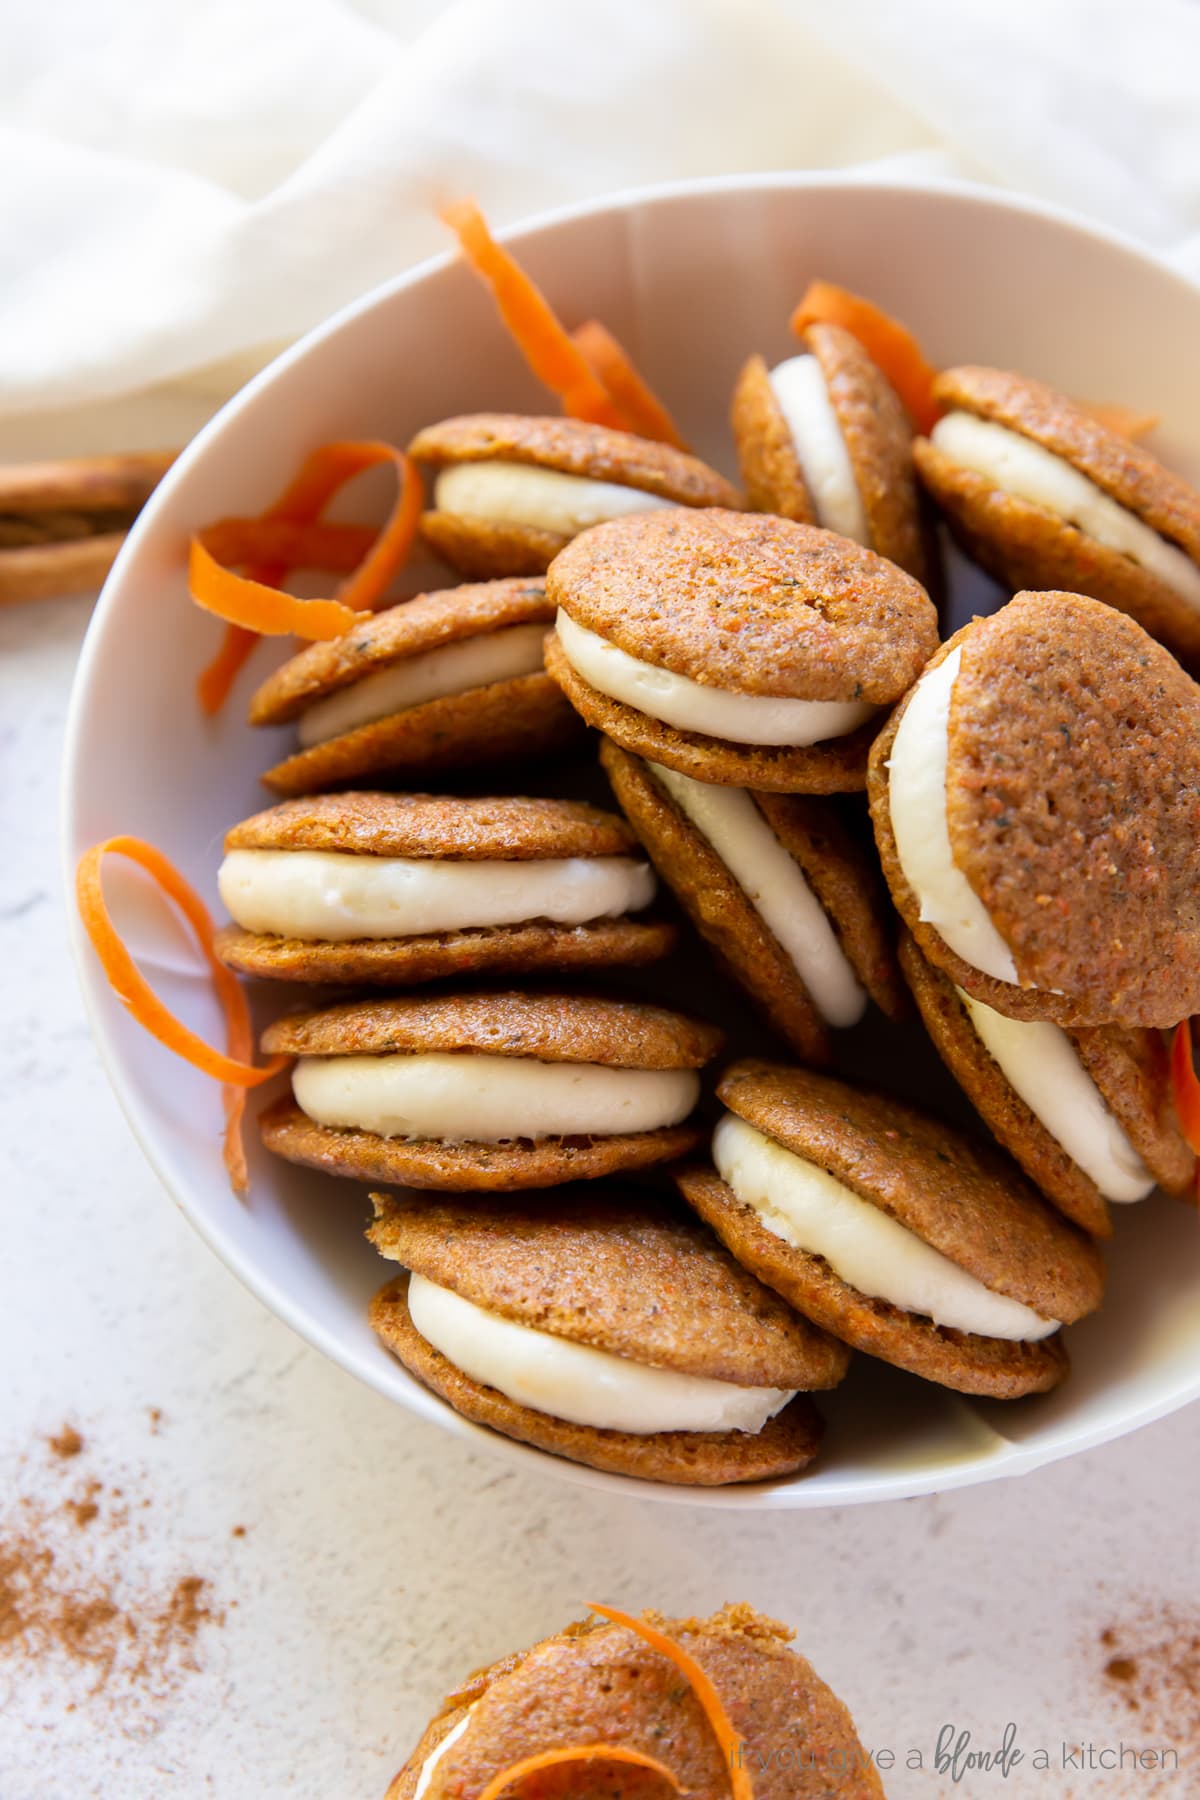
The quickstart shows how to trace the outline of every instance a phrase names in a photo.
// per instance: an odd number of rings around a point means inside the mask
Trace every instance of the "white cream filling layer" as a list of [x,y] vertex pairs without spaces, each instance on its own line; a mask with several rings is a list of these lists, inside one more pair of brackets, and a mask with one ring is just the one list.
[[1018,1341],[1037,1341],[1059,1329],[1059,1321],[1046,1320],[1024,1304],[994,1292],[903,1225],[849,1189],[827,1171],[784,1148],[734,1115],[725,1115],[714,1132],[713,1155],[717,1169],[739,1200],[753,1208],[766,1228],[797,1249],[822,1257],[839,1278],[864,1294],[933,1320],[935,1324],[979,1335]]
[[390,715],[442,698],[535,672],[543,668],[543,646],[548,624],[533,622],[467,638],[437,648],[392,666],[380,669],[312,704],[297,721],[300,746],[307,748]]
[[779,841],[747,791],[738,788],[709,786],[653,763],[649,767],[666,792],[717,853],[789,957],[823,1017],[830,1025],[844,1027],[854,1024],[865,1010],[867,998],[828,918],[796,862]]
[[498,1390],[518,1404],[574,1424],[641,1435],[670,1431],[756,1433],[794,1397],[794,1390],[743,1387],[733,1383],[652,1367],[503,1318],[413,1273],[407,1299],[413,1324],[422,1337],[467,1375]]
[[1051,1023],[1013,1021],[958,989],[975,1030],[1007,1080],[1056,1141],[1111,1202],[1133,1202],[1144,1198],[1154,1186],[1153,1178],[1087,1072],[1067,1033]]
[[683,1121],[699,1098],[699,1076],[692,1070],[640,1070],[463,1052],[300,1057],[292,1074],[297,1105],[315,1122],[333,1128],[355,1128],[386,1138],[438,1139],[450,1142],[498,1142],[580,1135],[606,1136],[651,1131]]
[[818,359],[810,354],[802,354],[785,360],[771,371],[768,379],[789,431],[805,483],[814,506],[817,525],[869,547],[871,543],[869,523],[849,453]]
[[572,537],[592,525],[631,514],[676,506],[676,502],[636,488],[533,465],[497,460],[454,463],[438,472],[433,499],[438,510],[504,524],[530,527]]
[[930,437],[935,446],[953,462],[979,475],[1007,494],[1048,510],[1107,547],[1126,556],[1172,588],[1181,597],[1200,608],[1200,570],[1184,552],[1111,497],[1065,459],[1009,428],[964,412],[951,412],[937,422]]
[[704,685],[690,678],[644,662],[572,620],[560,608],[555,626],[564,656],[580,676],[597,690],[677,729],[697,732],[742,744],[804,746],[843,736],[856,729],[877,710],[863,702],[835,702],[743,694]]
[[423,1764],[413,1794],[413,1800],[423,1800],[431,1784],[435,1769],[447,1753],[463,1734],[470,1722],[474,1706],[468,1708],[461,1719],[445,1736]]
[[221,900],[243,930],[301,939],[337,942],[361,938],[392,938],[505,925],[540,919],[570,926],[646,907],[656,891],[650,865],[624,856],[525,861],[445,861],[434,858],[409,859],[302,850],[239,849],[228,852],[217,875]]
[[952,691],[961,663],[961,648],[956,648],[944,661],[921,677],[907,705],[894,739],[889,765],[889,811],[899,860],[905,877],[918,902],[921,920],[934,926],[949,948],[972,966],[1000,981],[1019,983],[1013,955],[984,906],[953,859],[946,808],[949,717]]

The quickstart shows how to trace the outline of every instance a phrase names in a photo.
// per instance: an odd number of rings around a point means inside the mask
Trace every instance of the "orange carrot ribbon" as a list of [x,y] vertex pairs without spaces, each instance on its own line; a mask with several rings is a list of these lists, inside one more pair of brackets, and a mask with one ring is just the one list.
[[647,1622],[612,1607],[589,1603],[591,1610],[633,1632],[651,1647],[672,1661],[690,1684],[714,1734],[730,1777],[732,1800],[753,1800],[753,1785],[742,1754],[742,1742],[735,1730],[715,1686],[703,1668],[681,1645]]
[[893,386],[919,432],[928,433],[942,412],[931,392],[938,371],[927,361],[915,336],[902,324],[872,302],[834,284],[819,279],[811,283],[791,317],[791,330],[799,336],[812,324],[829,322],[845,329],[860,342]]
[[1076,404],[1094,420],[1116,434],[1136,442],[1156,428],[1161,422],[1160,415],[1140,413],[1118,403],[1077,401]]
[[[162,852],[137,836],[115,835],[84,852],[76,870],[76,899],[81,920],[114,993],[138,1024],[171,1051],[225,1086],[225,1163],[235,1192],[246,1193],[247,1177],[242,1130],[246,1090],[262,1085],[288,1066],[290,1058],[278,1055],[262,1067],[252,1064],[253,1034],[247,1001],[237,978],[217,957],[214,946],[215,926],[204,901]],[[143,977],[114,924],[103,894],[102,865],[107,855],[121,855],[143,869],[185,918],[206,962],[226,1023],[226,1051],[214,1048],[176,1018]]]
[[666,443],[685,452],[688,448],[667,408],[646,382],[621,344],[600,321],[589,320],[574,329],[571,336],[622,413],[628,428],[641,437]]
[[683,1791],[680,1781],[666,1765],[649,1755],[635,1750],[600,1743],[565,1747],[536,1753],[519,1760],[492,1778],[478,1796],[478,1800],[497,1800],[511,1788],[532,1774],[553,1766],[588,1761],[600,1761],[633,1765],[648,1769],[661,1776],[678,1794]]
[[[1175,1027],[1171,1046],[1170,1065],[1172,1093],[1175,1108],[1183,1134],[1193,1152],[1200,1156],[1200,1080],[1197,1076],[1194,1063],[1191,1020],[1185,1020]],[[1200,1168],[1196,1180],[1196,1199],[1200,1202]]]
[[[193,599],[230,625],[219,653],[199,677],[198,690],[203,710],[210,715],[219,711],[259,635],[291,632],[312,639],[332,637],[351,627],[359,613],[375,609],[413,549],[424,495],[419,475],[404,451],[380,441],[341,441],[320,446],[308,456],[282,495],[258,520],[222,520],[193,540],[189,562],[189,581]],[[397,501],[382,528],[366,537],[363,526],[316,525],[322,510],[347,482],[371,467],[389,462],[395,465],[399,482]],[[279,591],[290,567],[305,566],[343,569],[352,543],[360,552],[334,600],[303,601]],[[249,563],[246,575],[235,574],[226,563]]]

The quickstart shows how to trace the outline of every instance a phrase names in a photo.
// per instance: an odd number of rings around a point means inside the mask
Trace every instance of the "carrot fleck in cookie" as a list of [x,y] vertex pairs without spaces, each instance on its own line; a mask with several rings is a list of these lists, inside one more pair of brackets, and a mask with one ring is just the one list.
[[741,1263],[825,1329],[857,1348],[956,1390],[1004,1399],[1051,1388],[1069,1367],[1059,1328],[1097,1308],[1103,1292],[1103,1266],[1096,1245],[1049,1207],[1008,1160],[900,1103],[811,1072],[746,1060],[730,1068],[717,1089],[729,1112],[713,1134],[714,1169],[687,1167],[676,1174],[681,1191]]
[[409,987],[435,979],[493,974],[527,974],[643,963],[665,954],[676,938],[673,925],[633,917],[654,898],[654,876],[623,819],[582,802],[526,797],[472,798],[349,792],[283,802],[230,830],[217,886],[235,923],[218,934],[216,949],[226,965],[261,979]]
[[1015,1019],[1044,1019],[1070,1027],[1112,1023],[1167,1027],[1200,1008],[1200,690],[1172,656],[1127,616],[1079,594],[1022,593],[996,614],[970,623],[943,647],[872,746],[869,786],[877,841],[892,896],[924,955],[972,997]]
[[691,1215],[656,1196],[592,1188],[540,1194],[535,1202],[374,1196],[378,1220],[367,1234],[382,1254],[403,1264],[409,1274],[385,1287],[372,1304],[371,1322],[385,1343],[416,1376],[465,1416],[527,1443],[594,1467],[658,1481],[708,1485],[793,1473],[815,1454],[820,1425],[805,1392],[839,1382],[847,1364],[846,1348],[801,1318],[739,1265]]
[[875,550],[928,586],[930,568],[913,466],[911,421],[892,387],[859,341],[839,325],[809,325],[804,335],[805,351],[770,369],[761,355],[752,356],[743,367],[734,395],[731,420],[748,501],[757,510],[822,527]]
[[[704,1705],[671,1650],[676,1646],[706,1676],[726,1719],[736,1725],[738,1766],[753,1773],[754,1800],[883,1800],[883,1791],[872,1757],[859,1742],[850,1713],[792,1645],[793,1632],[743,1604],[733,1604],[706,1619],[670,1619],[652,1611],[626,1623],[622,1617],[586,1620],[473,1675],[452,1693],[389,1788],[384,1800],[451,1800],[451,1796],[476,1796],[532,1756],[580,1756],[527,1774],[544,1800],[630,1800],[662,1791],[662,1774],[647,1783],[647,1770],[604,1754],[631,1754],[668,1768],[681,1791],[700,1800],[715,1800],[729,1792],[731,1754],[714,1729],[711,1703]],[[658,1639],[647,1643],[645,1627]]]
[[1105,1025],[1069,1032],[1049,1022],[1011,1020],[968,995],[925,960],[907,931],[900,942],[901,966],[938,1052],[994,1135],[1059,1211],[1095,1236],[1108,1236],[1112,1230],[1107,1204],[1142,1200],[1157,1184],[1175,1193],[1183,1192],[1194,1177],[1195,1161],[1174,1114],[1166,1050],[1158,1032]]
[[867,750],[884,708],[905,692],[937,645],[936,611],[920,584],[874,553],[825,531],[780,518],[712,509],[648,514],[599,526],[579,536],[554,560],[546,587],[558,609],[555,634],[547,644],[547,667],[582,716],[626,750],[704,782],[787,792],[845,792],[863,787]]
[[1110,429],[1082,407],[1038,381],[995,369],[965,366],[945,371],[935,383],[935,396],[946,411],[927,439],[918,440],[914,453],[920,476],[969,554],[1010,587],[1082,592],[1130,614],[1193,668],[1200,663],[1200,493],[1158,462],[1149,451]]
[[807,796],[760,793],[704,783],[636,757],[605,740],[600,756],[617,798],[662,877],[729,972],[754,999],[766,1020],[806,1061],[828,1060],[831,1028],[852,1026],[862,1016],[870,995],[893,1017],[904,1011],[903,994],[892,950],[890,908],[876,868],[839,816],[834,801]]
[[541,582],[514,579],[471,584],[421,595],[378,614],[341,637],[307,646],[268,678],[252,697],[249,723],[269,727],[296,721],[300,748],[262,776],[265,785],[282,795],[310,794],[388,771],[412,774],[473,763],[511,761],[563,749],[583,735],[576,717],[544,669],[543,644],[555,612]]
[[649,1004],[578,995],[508,992],[452,993],[360,1002],[278,1020],[263,1034],[264,1049],[296,1056],[292,1094],[268,1109],[259,1120],[265,1145],[287,1159],[353,1178],[425,1188],[504,1191],[588,1179],[666,1162],[695,1146],[701,1132],[688,1121],[701,1092],[698,1071],[717,1053],[722,1035],[712,1027]]
[[453,567],[468,577],[539,574],[577,533],[599,522],[660,507],[740,507],[740,496],[730,483],[698,459],[668,445],[575,419],[482,413],[452,419],[422,430],[409,447],[411,455],[435,469],[434,508],[422,515],[421,530],[427,542]]

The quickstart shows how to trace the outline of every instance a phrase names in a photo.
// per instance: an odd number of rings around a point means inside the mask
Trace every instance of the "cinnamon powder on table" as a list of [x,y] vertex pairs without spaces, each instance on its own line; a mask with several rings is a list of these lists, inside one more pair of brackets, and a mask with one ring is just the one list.
[[[1180,1767],[1174,1776],[1175,1792],[1200,1791],[1200,1613],[1187,1614],[1167,1604],[1135,1614],[1130,1620],[1105,1627],[1098,1636],[1104,1686],[1128,1728],[1135,1732],[1139,1742],[1175,1749]],[[1190,1781],[1195,1787],[1179,1786]]]
[[208,1580],[190,1572],[163,1577],[155,1572],[147,1519],[149,1497],[131,1502],[123,1486],[114,1486],[89,1473],[81,1482],[79,1460],[85,1453],[85,1439],[70,1425],[44,1442],[50,1447],[20,1458],[20,1496],[0,1514],[0,1670],[18,1678],[54,1680],[67,1710],[102,1691],[107,1706],[124,1703],[134,1708],[167,1698],[200,1663],[203,1636],[223,1622],[223,1612],[213,1604]]

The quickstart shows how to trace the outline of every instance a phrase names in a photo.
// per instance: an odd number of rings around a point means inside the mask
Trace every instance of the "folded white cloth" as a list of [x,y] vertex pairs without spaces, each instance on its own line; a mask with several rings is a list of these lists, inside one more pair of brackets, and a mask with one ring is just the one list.
[[472,193],[499,225],[550,205],[657,179],[730,171],[880,163],[884,170],[926,169],[1004,183],[1071,207],[1148,241],[1200,277],[1200,8],[1182,0],[904,0],[507,0],[131,0],[46,0],[24,9],[0,67],[0,410],[9,416],[94,402],[239,357],[201,386],[208,403],[271,347],[448,241],[433,212],[439,196]]

